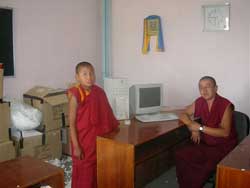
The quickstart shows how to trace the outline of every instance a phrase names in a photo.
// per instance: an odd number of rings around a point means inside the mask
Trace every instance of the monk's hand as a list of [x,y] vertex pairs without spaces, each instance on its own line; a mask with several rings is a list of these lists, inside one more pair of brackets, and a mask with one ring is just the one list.
[[199,131],[199,129],[201,125],[198,123],[194,121],[192,121],[189,125],[189,127],[188,125],[189,130],[194,131]]
[[74,155],[77,159],[82,160],[84,158],[84,154],[83,151],[80,146],[76,147],[74,149]]
[[191,134],[192,132],[191,139],[194,143],[199,144],[200,142],[200,132],[198,131],[192,131]]

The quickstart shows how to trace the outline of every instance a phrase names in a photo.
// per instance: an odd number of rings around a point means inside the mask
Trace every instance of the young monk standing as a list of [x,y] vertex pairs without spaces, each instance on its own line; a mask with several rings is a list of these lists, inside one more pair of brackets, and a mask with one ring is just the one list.
[[86,62],[82,62],[76,65],[76,79],[80,85],[73,87],[68,90],[69,108],[69,120],[71,136],[72,152],[73,169],[72,176],[72,188],[97,188],[96,158],[96,136],[105,134],[112,131],[116,129],[118,125],[118,122],[115,118],[104,91],[99,87],[95,85],[95,74],[94,67],[90,63]]

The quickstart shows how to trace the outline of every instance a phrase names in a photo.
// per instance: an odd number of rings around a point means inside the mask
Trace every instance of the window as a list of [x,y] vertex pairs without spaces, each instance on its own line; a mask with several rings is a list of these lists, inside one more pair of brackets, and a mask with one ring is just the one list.
[[4,64],[4,76],[13,76],[14,74],[14,66],[13,47],[13,30],[12,19],[13,11],[10,9],[6,9],[0,8],[0,62]]

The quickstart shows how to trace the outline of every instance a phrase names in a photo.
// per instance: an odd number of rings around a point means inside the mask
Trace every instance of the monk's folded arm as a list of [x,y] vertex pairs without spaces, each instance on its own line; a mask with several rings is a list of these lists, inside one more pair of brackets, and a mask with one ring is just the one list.
[[185,111],[181,114],[179,118],[180,120],[181,121],[189,128],[193,122],[191,119],[191,115],[192,116],[194,112],[194,108],[195,106],[193,102],[192,104],[186,107]]
[[214,128],[208,127],[205,125],[203,125],[204,131],[203,129],[203,133],[207,134],[211,136],[218,137],[228,137],[230,133],[231,129],[231,125],[232,126],[230,122],[232,122],[233,111],[233,107],[232,105],[228,105],[226,109],[224,114],[219,128]]

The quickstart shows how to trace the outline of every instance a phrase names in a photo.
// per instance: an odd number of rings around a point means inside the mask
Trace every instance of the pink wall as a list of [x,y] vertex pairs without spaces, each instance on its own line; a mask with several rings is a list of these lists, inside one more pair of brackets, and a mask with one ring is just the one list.
[[23,93],[35,85],[42,85],[54,87],[60,87],[65,88],[67,83],[74,81],[74,68],[77,62],[84,60],[92,62],[95,65],[97,73],[97,81],[100,82],[101,76],[101,35],[100,31],[101,27],[101,20],[98,7],[99,5],[98,0],[76,0],[72,1],[66,0],[4,0],[0,0],[0,7],[11,7],[14,11],[14,33],[15,67],[15,77],[4,77],[4,95],[11,98],[21,98]]
[[[227,32],[202,32],[202,17],[201,6],[208,3],[219,2],[211,0],[191,0],[187,1],[175,0],[148,0],[142,1],[124,0],[113,0],[112,5],[112,44],[113,76],[128,77],[132,83],[138,83],[161,82],[165,83],[164,105],[181,106],[189,103],[198,96],[197,81],[203,75],[208,74],[216,77],[219,87],[219,92],[234,102],[238,110],[250,113],[249,101],[250,97],[249,90],[250,61],[249,54],[250,50],[249,45],[250,37],[249,0],[230,0],[231,6],[231,30]],[[65,87],[67,83],[74,80],[74,67],[77,61],[85,60],[93,62],[97,72],[97,81],[101,84],[101,29],[100,0],[76,0],[72,1],[64,0],[0,0],[0,7],[13,7],[14,13],[15,77],[4,77],[4,95],[11,98],[21,98],[23,92],[37,84],[55,87]],[[141,55],[143,18],[152,14],[161,15],[166,49],[165,53],[159,53],[152,51],[147,55]]]
[[[211,75],[215,77],[218,83],[220,94],[228,98],[235,103],[236,109],[250,114],[250,109],[249,100],[250,96],[249,89],[249,24],[249,0],[231,0],[231,27],[229,32],[203,32],[203,19],[201,5],[208,4],[219,1],[203,0],[191,0],[187,1],[179,0],[147,0],[143,1],[125,0],[114,0],[112,4],[112,65],[113,76],[124,77],[128,77],[131,83],[146,83],[161,82],[165,84],[164,104],[170,106],[182,106],[190,103],[199,95],[197,85],[199,78],[204,75]],[[156,14],[161,16],[162,22],[165,46],[166,48],[164,53],[154,52],[155,44],[153,44],[152,49],[148,55],[142,55],[141,51],[143,32],[143,20],[146,16]]]

